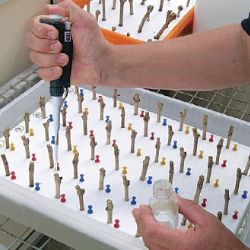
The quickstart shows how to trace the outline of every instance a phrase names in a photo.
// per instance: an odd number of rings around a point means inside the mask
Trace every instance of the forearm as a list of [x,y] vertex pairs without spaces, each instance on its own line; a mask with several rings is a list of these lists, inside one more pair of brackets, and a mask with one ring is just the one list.
[[105,63],[102,78],[103,83],[108,86],[127,87],[141,87],[182,90],[205,90],[229,87],[237,85],[250,83],[250,38],[242,29],[240,25],[234,25],[202,33],[199,33],[167,41],[146,43],[142,45],[114,46],[111,51],[111,55]]

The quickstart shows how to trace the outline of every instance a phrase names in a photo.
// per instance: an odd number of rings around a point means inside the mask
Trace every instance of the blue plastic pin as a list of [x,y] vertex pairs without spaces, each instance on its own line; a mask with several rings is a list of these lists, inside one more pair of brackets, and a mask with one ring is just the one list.
[[187,168],[186,176],[187,174],[188,176],[191,175],[191,168]]
[[132,196],[131,205],[136,205],[136,196]]
[[80,95],[83,96],[84,96],[84,89],[80,89]]
[[35,190],[38,191],[40,190],[40,183],[36,182],[35,185]]
[[84,174],[80,174],[80,179],[79,180],[80,182],[84,182]]
[[147,184],[150,184],[148,185],[152,184],[152,181],[153,177],[152,176],[148,176]]
[[244,190],[246,191],[243,191],[242,197],[243,199],[247,199],[247,197],[248,191]]
[[51,143],[51,144],[55,144],[55,136],[52,136]]
[[63,108],[67,109],[68,107],[67,101],[64,101],[64,105]]
[[88,209],[87,213],[89,214],[93,214],[93,209],[92,205],[88,205]]
[[111,192],[110,185],[108,183],[106,186],[106,190],[105,188],[106,193],[110,193]]
[[52,122],[53,122],[53,115],[51,113],[49,116],[49,121]]
[[167,126],[167,119],[165,118],[164,117],[162,125],[165,126]]
[[106,117],[106,121],[104,122],[108,122],[110,117],[110,116],[107,115]]
[[177,187],[175,187],[175,191],[178,195],[179,193],[179,188]]
[[174,145],[173,143],[173,148],[176,149],[177,149],[177,141],[173,141]]

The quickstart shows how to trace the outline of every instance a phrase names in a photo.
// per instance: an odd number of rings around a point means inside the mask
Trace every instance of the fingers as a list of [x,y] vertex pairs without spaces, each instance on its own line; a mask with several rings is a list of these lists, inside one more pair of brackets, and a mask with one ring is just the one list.
[[190,200],[183,198],[179,197],[179,212],[185,216],[190,222],[196,225],[201,226],[206,225],[208,219],[210,218],[207,218],[211,215],[207,212],[200,206],[196,203]]
[[67,65],[69,60],[67,55],[65,54],[46,54],[35,51],[32,51],[30,54],[30,58],[32,62],[38,66],[43,68],[47,68],[55,66],[63,66]]
[[59,53],[62,49],[61,43],[57,40],[58,36],[58,33],[57,29],[50,25],[39,22],[41,18],[45,18],[48,16],[37,16],[31,21],[30,26],[30,32],[26,36],[26,43],[28,47],[32,50],[30,54],[30,58],[33,63],[41,67],[38,71],[38,74],[42,79],[51,81],[60,78],[62,71],[61,67],[66,65],[68,62],[68,58],[65,54]]
[[159,225],[158,224],[154,218],[151,211],[149,207],[144,205],[141,205],[140,208],[137,208],[132,211],[132,213],[136,221],[137,225],[142,236],[144,241],[144,243],[150,250],[151,242],[151,230]]
[[58,53],[62,50],[62,46],[60,42],[56,40],[54,40],[42,39],[36,36],[31,32],[28,32],[26,36],[26,45],[32,50],[44,53]]
[[49,81],[57,79],[59,79],[62,74],[62,68],[59,66],[53,66],[55,67],[45,68],[39,68],[38,73],[39,77],[42,79]]
[[49,18],[46,16],[37,16],[31,20],[30,25],[30,29],[33,34],[37,37],[43,39],[56,40],[58,37],[58,32],[56,28],[51,25],[45,24],[40,22],[40,19],[43,18]]
[[77,21],[79,16],[83,12],[81,8],[78,6],[72,1],[64,0],[66,1],[60,1],[60,3],[56,5],[47,5],[46,8],[47,13],[50,14],[60,15],[64,17],[68,17],[71,22],[73,23]]
[[[143,205],[141,205],[140,208],[137,208],[132,211],[133,214],[136,220],[140,222],[140,226],[145,227],[146,227],[153,224],[157,223],[157,222],[153,216],[152,212],[149,206]],[[143,215],[143,219],[142,221],[142,217]]]
[[26,36],[26,44],[31,50],[44,53],[58,53],[62,50],[62,46],[60,42],[56,40],[58,36],[58,32],[57,29],[50,25],[45,24],[40,22],[40,19],[46,17],[44,16],[38,16],[34,18],[33,19],[30,24],[30,30],[31,30]]
[[[196,203],[190,200],[179,197],[179,212],[185,216],[189,221],[196,225],[202,226],[207,224],[207,223],[210,219],[211,215]],[[134,216],[137,222],[138,220],[140,224],[143,228],[154,224],[157,223],[154,217],[153,217],[151,209],[147,206],[143,206],[138,210],[134,210],[133,213]]]
[[160,247],[164,246],[164,248],[160,248],[165,250],[165,246],[169,246],[166,249],[176,249],[177,244],[178,246],[182,245],[182,242],[185,242],[185,238],[186,234],[185,233],[180,231],[180,230],[171,229],[166,226],[161,224],[156,221],[149,206],[142,205],[140,208],[134,209],[133,212],[132,212],[139,227],[141,234],[142,234],[145,245],[150,248],[150,247],[154,246],[154,250],[156,246]]

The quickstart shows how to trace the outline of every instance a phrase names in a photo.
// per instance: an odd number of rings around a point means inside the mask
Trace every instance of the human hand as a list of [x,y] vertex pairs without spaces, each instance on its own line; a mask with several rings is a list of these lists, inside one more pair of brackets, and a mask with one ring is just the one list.
[[[74,46],[74,51],[71,78],[71,83],[76,85],[84,83],[93,84],[97,84],[101,81],[102,67],[107,61],[107,57],[111,47],[112,47],[104,38],[93,15],[84,11],[70,0],[65,0],[56,5],[46,5],[46,13],[51,14],[60,15],[68,18],[72,23],[72,35]],[[26,36],[26,44],[31,49],[30,58],[33,63],[39,66],[38,75],[45,80],[54,80],[59,78],[62,73],[62,67],[68,63],[68,58],[66,54],[60,53],[62,49],[62,46],[58,40],[58,31],[52,26],[46,24],[40,23],[40,18],[47,16],[36,16],[31,22],[30,31]]]
[[133,210],[133,214],[143,238],[145,245],[151,250],[217,250],[247,250],[248,248],[241,243],[239,239],[229,230],[214,216],[192,201],[183,198],[179,198],[179,211],[195,226],[184,231],[177,229],[171,229],[164,225],[157,222],[153,216],[152,212],[149,206],[143,205]]

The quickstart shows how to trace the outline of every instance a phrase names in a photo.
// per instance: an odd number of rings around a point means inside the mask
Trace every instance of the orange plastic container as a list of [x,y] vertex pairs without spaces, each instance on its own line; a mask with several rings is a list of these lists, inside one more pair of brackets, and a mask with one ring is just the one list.
[[[165,40],[172,39],[178,37],[182,35],[183,31],[189,27],[192,27],[193,23],[194,13],[194,6],[182,19],[164,39]],[[146,42],[135,38],[126,36],[113,31],[102,28],[102,31],[106,39],[112,43],[115,44],[119,45],[124,44],[140,44]],[[74,2],[78,4],[82,8],[87,4],[88,0],[74,0]]]
[[73,0],[74,2],[82,8],[87,4],[88,0]]

